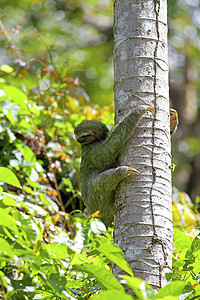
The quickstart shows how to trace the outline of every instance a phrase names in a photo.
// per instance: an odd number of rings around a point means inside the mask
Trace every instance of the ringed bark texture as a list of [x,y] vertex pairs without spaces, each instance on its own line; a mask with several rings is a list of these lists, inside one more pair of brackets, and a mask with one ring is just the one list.
[[[169,113],[168,60],[167,33],[167,4],[165,0],[115,0],[114,5],[114,66],[115,80],[114,87],[116,124],[120,121],[123,116],[134,107],[145,104],[152,106],[155,112],[153,116],[149,112],[145,114],[119,157],[119,165],[127,165],[136,169],[140,172],[140,176],[130,176],[119,185],[116,193],[114,238],[116,243],[124,252],[127,260],[131,265],[134,275],[144,280],[157,289],[166,284],[165,273],[171,271],[172,257],[172,217],[171,172],[171,151]],[[113,269],[115,276],[121,272],[115,265]]]

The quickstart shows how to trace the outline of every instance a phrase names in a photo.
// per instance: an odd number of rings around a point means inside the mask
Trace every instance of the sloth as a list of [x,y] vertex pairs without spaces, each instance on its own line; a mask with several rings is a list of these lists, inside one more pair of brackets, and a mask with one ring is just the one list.
[[[90,214],[99,211],[99,217],[107,227],[111,225],[114,219],[114,211],[115,191],[119,183],[125,178],[131,174],[136,176],[140,174],[136,169],[126,166],[116,166],[116,161],[120,151],[124,146],[133,132],[141,118],[147,111],[154,113],[153,108],[147,105],[143,105],[137,107],[125,116],[119,124],[115,127],[114,131],[110,134],[105,124],[95,120],[90,120],[84,121],[75,127],[74,131],[77,141],[81,144],[82,154],[80,170],[80,188],[83,200]],[[172,110],[170,120],[173,118],[171,126],[175,129],[175,120],[177,120],[177,114],[175,110]]]

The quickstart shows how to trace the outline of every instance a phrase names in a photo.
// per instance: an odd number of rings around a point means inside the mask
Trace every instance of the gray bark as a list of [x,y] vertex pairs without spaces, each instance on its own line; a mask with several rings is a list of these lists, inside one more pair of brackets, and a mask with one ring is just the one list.
[[[124,251],[127,260],[133,269],[134,275],[144,280],[157,289],[166,284],[165,273],[171,271],[172,259],[172,207],[171,174],[171,150],[169,116],[168,63],[167,30],[167,4],[165,0],[115,0],[114,7],[114,66],[115,80],[114,87],[116,124],[120,121],[123,116],[134,107],[145,104],[152,106],[156,113],[152,116],[149,112],[144,115],[137,128],[121,153],[119,159],[119,165],[127,165],[137,169],[141,174],[137,176],[130,176],[120,184],[116,192],[114,236],[115,243]],[[116,276],[121,272],[115,265],[113,270]]]

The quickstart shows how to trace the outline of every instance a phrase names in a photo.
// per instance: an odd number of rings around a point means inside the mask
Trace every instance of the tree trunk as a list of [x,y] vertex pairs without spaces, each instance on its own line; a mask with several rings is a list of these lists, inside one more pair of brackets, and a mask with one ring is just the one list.
[[[166,284],[165,273],[171,271],[172,257],[172,213],[171,168],[171,150],[169,116],[168,60],[167,33],[167,3],[163,0],[115,0],[114,7],[114,60],[115,82],[114,87],[116,124],[120,121],[123,116],[134,107],[145,104],[152,106],[155,111],[153,117],[149,112],[145,114],[119,157],[119,165],[127,165],[136,169],[140,172],[140,176],[130,176],[120,184],[116,193],[114,237],[115,242],[124,252],[127,260],[133,269],[134,275],[144,280],[157,289]],[[116,276],[121,272],[115,265],[113,270]]]

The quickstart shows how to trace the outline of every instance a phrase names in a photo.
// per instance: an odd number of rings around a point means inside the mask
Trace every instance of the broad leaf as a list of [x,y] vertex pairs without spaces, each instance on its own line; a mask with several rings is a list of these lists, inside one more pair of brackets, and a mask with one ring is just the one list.
[[10,245],[5,239],[1,238],[0,239],[0,256],[8,256],[12,258],[13,258],[14,254],[12,249]]
[[20,108],[20,113],[24,115],[27,114],[29,114],[28,105],[27,107],[26,101],[28,101],[27,95],[22,91],[14,86],[10,85],[8,85],[4,84],[2,87],[6,94],[7,98],[7,100],[11,101],[12,103],[17,104]]
[[125,284],[129,286],[134,292],[137,297],[142,300],[149,299],[155,299],[155,294],[151,286],[143,281],[142,279],[136,277],[132,277],[125,275],[123,275],[122,278],[125,279],[126,283]]
[[179,296],[183,294],[185,289],[185,293],[191,292],[191,290],[189,286],[186,292],[185,288],[186,290],[187,283],[181,282],[183,281],[174,281],[159,290],[158,295],[157,293],[158,298],[163,298],[167,296]]
[[107,239],[108,238],[101,237],[101,239],[100,240],[96,240],[96,248],[102,253],[111,261],[114,263],[123,270],[130,275],[133,276],[133,273],[131,268],[127,261],[126,262],[125,257],[123,251],[116,245],[112,242]]
[[4,64],[0,66],[0,70],[6,73],[12,73],[13,72],[13,68],[11,66]]
[[105,289],[110,290],[115,290],[122,291],[124,290],[122,286],[114,276],[112,272],[106,269],[105,267],[87,263],[82,263],[84,264],[77,265],[73,265],[73,267],[74,269],[79,271],[88,273],[94,276],[100,283]]
[[10,170],[9,169],[4,167],[0,167],[0,181],[1,181],[5,183],[9,184],[18,188],[22,189],[21,185],[18,179],[14,173]]
[[180,252],[184,250],[186,250],[190,248],[192,242],[191,241],[190,237],[186,235],[185,234],[185,233],[175,228],[174,229],[174,248],[175,248]]

